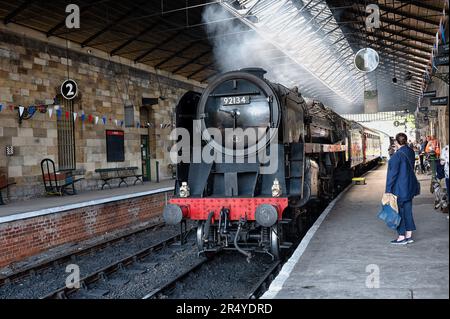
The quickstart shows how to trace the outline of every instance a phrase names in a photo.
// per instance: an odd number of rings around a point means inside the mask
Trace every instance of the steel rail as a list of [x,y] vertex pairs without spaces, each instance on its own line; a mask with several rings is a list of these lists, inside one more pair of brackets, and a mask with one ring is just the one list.
[[78,256],[87,255],[93,251],[102,249],[114,243],[125,240],[136,235],[144,232],[161,228],[166,224],[163,223],[159,223],[157,224],[153,224],[111,239],[107,239],[93,244],[83,248],[84,249],[65,253],[47,261],[43,261],[39,263],[29,266],[11,274],[4,276],[0,276],[0,287],[6,284],[17,281],[28,276],[33,276],[37,272],[51,267],[73,259]]
[[283,264],[282,261],[278,260],[270,267],[256,284],[252,287],[251,291],[248,295],[248,299],[258,299],[268,288],[270,284],[276,276],[280,271]]
[[142,299],[160,299],[168,292],[176,287],[177,283],[181,281],[192,273],[199,269],[206,263],[210,261],[209,259],[204,259],[195,265],[190,269],[184,272],[172,280],[158,288],[152,291],[143,297]]
[[[62,287],[40,298],[41,299],[67,299],[69,295],[73,294],[81,289],[87,289],[89,285],[95,282],[107,278],[105,277],[120,270],[127,270],[123,268],[135,263],[153,253],[153,252],[161,250],[171,244],[180,240],[182,235],[181,234],[177,234],[141,250],[138,252],[131,255],[93,272],[86,276],[80,279],[79,287]],[[192,227],[188,232],[192,230]]]

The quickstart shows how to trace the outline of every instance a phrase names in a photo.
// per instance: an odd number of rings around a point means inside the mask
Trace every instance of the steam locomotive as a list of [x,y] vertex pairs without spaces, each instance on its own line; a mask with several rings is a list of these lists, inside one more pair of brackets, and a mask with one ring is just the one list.
[[[188,147],[187,151],[179,149],[176,155],[178,162],[174,196],[164,208],[163,217],[167,224],[176,224],[188,219],[198,222],[196,238],[199,254],[210,255],[224,249],[235,249],[249,258],[255,253],[265,253],[279,259],[283,249],[291,244],[285,240],[288,236],[300,232],[304,218],[311,203],[329,201],[361,171],[379,160],[381,156],[381,139],[378,133],[359,124],[345,119],[318,101],[303,98],[297,88],[289,89],[280,84],[270,82],[264,77],[265,71],[258,68],[249,68],[222,74],[211,81],[202,94],[190,91],[182,97],[176,109],[176,127],[190,137],[184,141]],[[177,134],[177,142],[181,142],[183,134]],[[243,137],[235,132],[240,129],[245,133]]]

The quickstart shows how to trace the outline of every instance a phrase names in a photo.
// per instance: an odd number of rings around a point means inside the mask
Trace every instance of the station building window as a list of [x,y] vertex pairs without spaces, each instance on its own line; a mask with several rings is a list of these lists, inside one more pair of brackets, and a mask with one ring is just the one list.
[[125,127],[134,127],[134,106],[132,105],[126,105],[125,104],[124,109]]

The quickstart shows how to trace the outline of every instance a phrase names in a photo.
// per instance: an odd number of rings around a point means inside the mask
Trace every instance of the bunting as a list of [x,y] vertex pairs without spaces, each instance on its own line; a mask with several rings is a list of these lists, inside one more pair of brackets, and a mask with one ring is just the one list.
[[[48,119],[52,120],[54,113],[58,120],[64,119],[68,120],[72,118],[74,122],[79,121],[83,124],[88,123],[96,125],[100,124],[99,121],[104,125],[112,125],[118,127],[124,127],[125,121],[121,119],[105,115],[98,115],[87,113],[83,110],[79,112],[71,112],[64,109],[60,104],[48,104],[30,105],[28,106],[0,103],[0,112],[4,113],[5,111],[18,112],[20,117],[21,117],[26,113],[32,117],[39,113],[49,117]],[[143,125],[139,122],[136,122],[135,128],[144,128],[153,127],[156,125],[163,129],[171,126],[171,124],[152,124],[148,123]]]

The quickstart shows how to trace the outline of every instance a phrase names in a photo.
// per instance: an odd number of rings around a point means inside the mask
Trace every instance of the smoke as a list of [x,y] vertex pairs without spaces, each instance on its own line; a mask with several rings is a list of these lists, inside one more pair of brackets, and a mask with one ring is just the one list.
[[[303,96],[319,100],[338,111],[348,113],[356,106],[352,103],[339,97],[314,75],[281,51],[295,52],[296,57],[308,64],[316,57],[311,53],[319,41],[323,47],[333,55],[333,49],[330,45],[329,48],[318,32],[316,37],[307,42],[307,47],[293,47],[291,39],[297,40],[299,35],[299,28],[292,31],[284,30],[278,34],[277,43],[281,45],[283,50],[271,43],[274,39],[270,37],[269,42],[229,12],[219,5],[206,6],[202,17],[206,32],[213,47],[215,62],[221,72],[231,71],[249,67],[260,67],[267,71],[266,78],[273,82],[277,82],[289,88],[298,86]],[[300,31],[308,31],[312,28],[308,26]],[[266,21],[259,21],[263,26]],[[309,17],[305,16],[302,21]]]
[[220,6],[207,6],[203,13],[203,21],[206,25],[206,31],[213,46],[215,61],[221,72],[231,71],[249,67],[260,67],[268,71],[267,78],[272,81],[277,82],[289,87],[295,84],[285,76],[290,72],[288,69],[289,59],[269,43],[263,39],[254,31],[248,28]]

